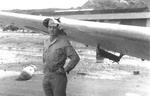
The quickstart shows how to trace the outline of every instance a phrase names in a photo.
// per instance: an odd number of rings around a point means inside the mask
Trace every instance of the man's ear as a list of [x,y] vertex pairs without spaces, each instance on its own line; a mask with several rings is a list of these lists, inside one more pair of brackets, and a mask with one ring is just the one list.
[[63,30],[63,28],[61,24],[58,24],[58,26],[59,30]]

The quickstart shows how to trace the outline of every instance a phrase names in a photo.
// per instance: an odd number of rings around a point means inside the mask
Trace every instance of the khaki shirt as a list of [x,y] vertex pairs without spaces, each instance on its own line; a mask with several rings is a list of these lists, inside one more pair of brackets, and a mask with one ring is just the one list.
[[44,66],[44,73],[52,72],[58,70],[59,68],[63,68],[67,59],[67,56],[70,60],[66,67],[64,68],[66,72],[68,72],[72,70],[76,65],[79,61],[79,57],[75,50],[74,49],[71,45],[69,41],[63,36],[60,36],[58,37],[54,40],[53,39],[53,43],[52,41],[51,43],[49,39],[44,42],[43,60]]

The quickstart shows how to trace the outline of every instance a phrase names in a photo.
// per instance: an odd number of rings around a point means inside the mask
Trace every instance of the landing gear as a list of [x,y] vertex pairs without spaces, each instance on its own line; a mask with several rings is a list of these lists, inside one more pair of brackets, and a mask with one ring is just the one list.
[[97,61],[102,60],[102,57],[104,61],[104,58],[107,58],[113,61],[118,63],[122,57],[123,55],[124,54],[120,54],[120,56],[117,56],[109,52],[104,50],[103,48],[102,50],[98,44],[96,51],[96,59]]
[[104,63],[104,55],[103,57],[101,53],[103,52],[102,49],[100,49],[97,45],[96,52],[96,63]]

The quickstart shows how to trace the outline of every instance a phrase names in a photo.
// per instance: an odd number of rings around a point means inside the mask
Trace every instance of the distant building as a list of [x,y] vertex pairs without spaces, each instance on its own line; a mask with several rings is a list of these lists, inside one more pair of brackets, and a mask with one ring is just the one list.
[[48,14],[50,15],[58,17],[66,17],[68,18],[79,19],[93,21],[103,22],[116,23],[127,25],[144,26],[150,27],[150,11],[149,13],[148,9],[144,8],[138,8],[134,9],[119,9],[111,10],[113,9],[109,10],[99,10],[87,9],[71,10],[59,10],[54,12],[56,13],[52,14]]
[[57,9],[59,10],[55,10],[45,9],[44,11],[42,10],[28,10],[24,11],[18,10],[20,11],[15,10],[14,12],[19,13],[25,12],[24,14],[40,15],[44,16],[48,16],[63,17],[71,18],[76,19],[87,20],[91,21],[104,22],[115,23],[127,25],[144,26],[150,27],[150,11],[149,13],[150,0],[147,1],[149,1],[148,4],[149,5],[148,7],[138,8],[121,9],[109,9],[105,10],[91,9],[73,9],[68,10],[68,9],[63,10]]

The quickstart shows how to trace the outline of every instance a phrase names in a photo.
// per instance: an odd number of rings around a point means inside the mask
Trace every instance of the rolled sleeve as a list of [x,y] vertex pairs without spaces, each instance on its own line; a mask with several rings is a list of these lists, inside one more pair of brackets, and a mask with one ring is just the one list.
[[72,46],[69,46],[65,47],[66,54],[67,56],[70,60],[65,68],[65,71],[68,73],[76,66],[80,59],[74,48]]

